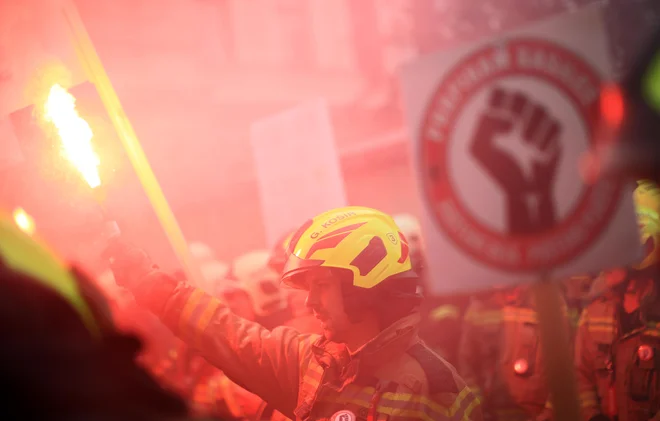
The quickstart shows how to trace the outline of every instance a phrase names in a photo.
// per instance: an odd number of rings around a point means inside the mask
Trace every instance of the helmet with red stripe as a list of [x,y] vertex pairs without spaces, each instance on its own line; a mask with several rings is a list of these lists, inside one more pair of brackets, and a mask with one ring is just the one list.
[[389,278],[412,271],[408,241],[391,216],[371,208],[354,206],[336,209],[323,213],[308,221],[295,232],[289,243],[288,258],[282,276],[282,281],[289,286],[305,289],[306,285],[300,283],[304,277],[298,276],[306,271],[318,267],[340,269],[351,272],[353,286],[365,289],[374,288]]
[[344,311],[351,322],[358,323],[368,312],[377,315],[380,325],[387,326],[412,311],[419,303],[421,296],[417,293],[418,277],[412,268],[408,241],[391,216],[377,210],[365,207],[345,207],[323,213],[306,222],[292,235],[287,253],[288,257],[282,276],[282,282],[294,288],[310,290],[310,283],[325,276],[340,285],[343,298]]

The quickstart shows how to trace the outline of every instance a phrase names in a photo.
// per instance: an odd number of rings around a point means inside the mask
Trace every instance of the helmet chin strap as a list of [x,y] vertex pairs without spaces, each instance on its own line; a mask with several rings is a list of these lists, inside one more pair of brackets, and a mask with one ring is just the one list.
[[374,305],[374,295],[372,291],[363,288],[355,287],[350,279],[343,279],[341,283],[342,295],[345,312],[352,323],[359,323],[363,321],[368,311],[373,311]]
[[423,299],[423,295],[417,290],[418,280],[417,275],[412,271],[408,271],[389,278],[373,288],[367,289],[354,286],[351,279],[345,277],[342,280],[342,294],[344,302],[344,308],[347,315],[352,323],[358,323],[364,320],[365,315],[369,312],[374,312],[378,314],[384,312],[398,313],[397,308],[392,308],[398,301],[402,305],[412,306],[411,310],[420,305]]

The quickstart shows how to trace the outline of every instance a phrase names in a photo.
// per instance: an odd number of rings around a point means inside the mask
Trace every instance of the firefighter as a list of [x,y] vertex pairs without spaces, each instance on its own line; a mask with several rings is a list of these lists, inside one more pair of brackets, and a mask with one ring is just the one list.
[[509,288],[501,288],[493,292],[473,297],[465,313],[458,362],[459,371],[473,389],[483,397],[484,412],[486,419],[494,421],[539,420],[550,419],[552,414],[550,409],[548,392],[543,374],[543,364],[540,352],[538,320],[532,295],[529,286],[518,286]]
[[229,265],[224,262],[217,260],[213,260],[202,263],[199,267],[201,274],[204,279],[204,287],[200,287],[206,292],[211,295],[217,296],[220,290],[224,288],[225,284],[229,282],[228,277],[229,269]]
[[409,214],[398,214],[393,217],[396,224],[401,230],[409,244],[411,261],[413,266],[413,269],[420,278],[424,278],[425,258],[425,249],[421,227],[421,226],[417,218]]
[[193,407],[197,415],[202,416],[206,416],[226,420],[255,420],[260,419],[259,415],[262,411],[262,400],[257,396],[247,391],[233,382],[222,372],[216,369],[215,373],[196,385]]
[[410,248],[411,261],[414,271],[421,277],[420,288],[424,291],[425,299],[421,307],[422,320],[420,328],[420,335],[427,345],[453,365],[457,365],[457,359],[459,340],[461,333],[462,316],[467,306],[469,297],[465,295],[440,296],[432,294],[429,287],[431,281],[430,276],[425,270],[425,255],[426,255],[421,226],[417,218],[409,214],[399,214],[394,216],[395,221],[408,241]]
[[[256,321],[269,330],[291,319],[284,290],[279,285],[279,275],[269,266],[270,252],[263,250],[255,250],[239,256],[235,261],[232,270],[233,281],[225,287],[221,297],[233,313],[247,320]],[[225,374],[219,370],[215,369],[204,378],[198,380],[195,389],[195,407],[200,414],[209,414],[236,419],[256,419],[262,411],[263,400],[230,381]]]
[[[188,247],[191,255],[195,262],[198,266],[202,277],[195,286],[201,289],[207,293],[214,296],[218,295],[218,288],[222,289],[229,277],[230,268],[228,264],[217,259],[214,252],[211,247],[204,243],[198,241],[189,243]],[[180,269],[175,272],[175,277],[181,280],[185,280],[185,275],[183,270]]]
[[[229,380],[223,372],[209,363],[200,354],[197,350],[184,343],[178,350],[177,368],[180,373],[185,374],[189,388],[188,398],[195,415],[200,416],[208,416],[225,420],[236,419],[234,420],[245,419],[249,416],[257,413],[260,402],[259,398],[247,392]],[[250,294],[246,288],[234,279],[223,279],[214,284],[208,284],[220,300],[227,305],[231,312],[247,320],[256,321],[257,317]]]
[[660,234],[660,222],[657,215],[660,210],[660,190],[656,184],[641,180],[634,193],[642,243],[645,247],[646,253],[640,263],[629,268],[612,270],[605,273],[594,283],[594,299],[584,311],[580,320],[576,341],[576,362],[581,405],[585,421],[604,421],[608,420],[629,421],[660,420],[660,286],[658,272],[658,261]]
[[424,303],[422,307],[423,320],[420,331],[420,335],[427,345],[453,365],[457,366],[460,341],[462,334],[462,326],[463,316],[469,302],[469,295],[433,295],[426,292]]
[[[292,328],[301,333],[311,333],[322,334],[321,325],[311,310],[305,303],[307,295],[303,290],[288,288],[282,290],[287,292],[288,307],[291,313],[291,319],[284,323],[284,325]],[[271,251],[268,266],[281,276],[288,259],[288,254],[289,244],[296,230],[292,230],[285,235],[276,242],[275,246]],[[289,419],[273,407],[264,401],[258,412],[257,419],[275,421],[286,421]]]
[[0,217],[0,296],[4,302],[0,306],[0,336],[3,342],[0,348],[1,382],[4,396],[0,419],[97,420],[181,420],[186,414],[185,404],[177,397],[161,389],[153,379],[133,361],[141,342],[135,337],[122,334],[115,329],[108,305],[89,279],[76,269],[72,269],[57,257],[45,246],[22,232],[7,219]]
[[189,387],[185,377],[176,365],[178,354],[177,348],[181,347],[181,341],[177,338],[161,323],[159,319],[148,311],[138,306],[130,293],[123,288],[117,286],[112,271],[108,270],[99,275],[95,280],[110,304],[116,328],[122,332],[140,337],[143,343],[141,351],[136,357],[136,361],[145,368],[165,387],[184,397],[188,395],[187,391]]
[[576,332],[578,323],[582,312],[587,303],[588,303],[593,284],[598,277],[593,275],[577,275],[569,278],[560,284],[566,303],[568,311],[568,315],[572,330],[572,334]]
[[[212,365],[201,355],[199,351],[184,343],[179,350],[179,366],[189,379],[190,389],[189,399],[194,414],[198,416],[208,416],[221,419],[230,420],[246,419],[249,410],[245,408],[246,399],[259,402],[258,397],[252,396],[230,381],[224,373],[216,367]],[[231,312],[247,320],[254,321],[256,317],[249,294],[242,286],[233,280],[224,283],[224,289],[217,288],[219,299],[228,306]],[[258,407],[258,403],[249,406]],[[258,412],[255,408],[251,414]]]
[[323,335],[301,334],[290,328],[279,327],[269,331],[258,324],[236,317],[219,301],[154,269],[145,253],[125,245],[114,250],[114,264],[123,268],[123,281],[134,293],[136,300],[156,313],[178,335],[199,349],[208,360],[224,371],[231,380],[259,396],[289,418],[303,420],[329,419],[337,421],[419,419],[432,420],[481,419],[479,401],[451,366],[427,348],[418,338],[419,314],[416,309],[420,300],[416,292],[417,276],[412,272],[407,242],[390,216],[373,209],[361,207],[347,207],[326,212],[305,223],[292,237],[282,279],[285,284],[308,291],[307,303],[322,323]]
[[288,232],[279,239],[271,250],[267,264],[272,269],[277,273],[281,275],[283,272],[287,261],[289,256],[287,252],[289,245],[291,239],[295,233],[296,230],[292,230]]
[[[143,308],[136,305],[132,296],[129,292],[130,300],[117,314],[121,327],[129,331],[137,331],[149,346],[143,354],[137,360],[150,371],[164,387],[175,392],[187,402],[195,416],[209,416],[231,420],[231,414],[223,404],[222,395],[214,396],[212,401],[208,399],[211,392],[207,391],[209,381],[220,372],[189,346],[171,334],[170,330],[164,327],[158,318]],[[226,287],[235,283],[227,279],[230,266],[216,259],[214,251],[207,244],[200,242],[191,242],[188,246],[191,255],[199,267],[203,279],[197,280],[195,286],[212,295],[219,296],[231,305],[232,310],[243,317],[253,316],[251,305],[245,291]],[[185,279],[184,271],[180,269],[174,272],[174,276],[181,280]],[[166,334],[161,333],[162,328],[166,330]],[[106,280],[105,285],[112,284]],[[115,283],[113,275],[111,283]]]
[[254,250],[239,257],[236,261],[232,271],[236,281],[247,294],[250,300],[251,306],[255,315],[255,320],[263,326],[270,329],[283,324],[289,320],[292,316],[288,303],[286,291],[279,286],[280,275],[268,265],[272,254],[267,250]]

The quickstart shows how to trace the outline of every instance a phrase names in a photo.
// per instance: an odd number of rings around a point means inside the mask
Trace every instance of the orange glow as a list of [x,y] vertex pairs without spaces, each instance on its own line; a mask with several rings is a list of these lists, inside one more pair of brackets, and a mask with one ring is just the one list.
[[625,105],[622,93],[619,87],[613,83],[602,88],[600,101],[601,109],[601,113],[607,125],[613,128],[618,128],[621,124],[624,118],[625,110]]
[[523,375],[527,373],[529,368],[529,364],[528,364],[527,360],[521,358],[521,359],[516,360],[514,364],[514,369],[515,373],[519,375]]
[[29,235],[33,234],[35,230],[35,224],[33,219],[25,210],[21,208],[16,208],[13,213],[13,217],[16,224],[21,230]]
[[62,141],[64,155],[77,169],[91,188],[98,187],[101,183],[98,171],[100,159],[93,149],[92,144],[93,133],[88,123],[79,115],[75,105],[76,99],[64,88],[57,83],[51,87],[50,92],[45,104],[45,119],[54,125]]

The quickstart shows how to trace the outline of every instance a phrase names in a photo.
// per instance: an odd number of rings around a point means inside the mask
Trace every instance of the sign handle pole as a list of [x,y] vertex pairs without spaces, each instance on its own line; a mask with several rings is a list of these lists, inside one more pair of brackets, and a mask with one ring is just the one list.
[[580,411],[575,371],[571,351],[570,334],[563,306],[559,285],[555,282],[551,282],[549,275],[545,273],[540,276],[538,281],[532,284],[532,289],[539,321],[541,346],[547,381],[555,420],[570,421],[580,421]]

